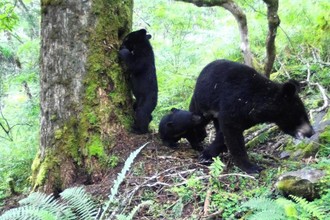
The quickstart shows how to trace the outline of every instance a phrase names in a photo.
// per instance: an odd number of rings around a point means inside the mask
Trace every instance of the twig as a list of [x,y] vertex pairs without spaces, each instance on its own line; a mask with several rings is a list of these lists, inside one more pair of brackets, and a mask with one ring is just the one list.
[[[220,179],[224,177],[231,176],[238,176],[250,178],[255,180],[255,177],[247,174],[233,173],[228,173],[230,174],[225,174],[219,175],[218,179]],[[195,180],[202,180],[207,179],[211,177],[211,175],[203,175],[205,176],[196,177]],[[186,181],[173,185],[175,186],[179,186],[187,184],[187,181]]]
[[208,189],[206,193],[206,197],[204,203],[204,209],[203,207],[204,211],[203,216],[207,216],[209,212],[210,201],[211,193],[212,195],[212,191],[208,186]]
[[206,215],[202,216],[203,220],[205,217],[206,219],[214,217],[222,214],[223,213],[223,209],[220,209],[220,210],[213,213],[209,215],[204,216]]

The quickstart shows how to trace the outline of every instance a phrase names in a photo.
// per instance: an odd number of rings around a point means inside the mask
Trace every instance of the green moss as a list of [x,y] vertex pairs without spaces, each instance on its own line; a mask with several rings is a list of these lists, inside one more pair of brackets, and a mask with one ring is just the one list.
[[53,171],[52,175],[53,175],[56,164],[57,163],[55,158],[56,158],[53,153],[49,152],[46,153],[47,157],[42,161],[41,162],[40,156],[40,152],[39,152],[33,162],[31,167],[32,169],[32,174],[33,188],[35,189],[40,186],[44,185],[48,177],[48,173]]
[[98,120],[98,118],[94,112],[89,112],[88,114],[87,112],[87,117],[90,124],[95,125],[97,124]]
[[324,130],[320,135],[320,143],[323,144],[330,144],[330,126],[327,126]]
[[100,137],[96,135],[94,135],[87,144],[88,154],[90,156],[96,156],[100,158],[105,156],[104,149],[104,147],[102,141]]
[[67,128],[65,125],[63,129],[58,129],[54,131],[55,138],[56,140],[60,140],[65,132],[66,132]]
[[56,121],[57,120],[57,116],[54,114],[50,116],[50,120],[52,121]]

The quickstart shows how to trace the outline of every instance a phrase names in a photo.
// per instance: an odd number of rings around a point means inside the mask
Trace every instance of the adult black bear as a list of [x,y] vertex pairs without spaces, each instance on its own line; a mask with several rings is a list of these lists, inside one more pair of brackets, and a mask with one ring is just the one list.
[[189,142],[191,144],[192,148],[199,151],[204,150],[200,143],[206,136],[205,130],[201,130],[205,133],[201,133],[195,129],[196,126],[200,126],[203,121],[201,116],[194,114],[191,112],[174,108],[171,109],[171,113],[167,115],[162,118],[159,124],[159,129],[160,137],[164,144],[170,147],[176,147],[178,141],[182,138],[186,138]]
[[157,104],[157,96],[158,90],[154,55],[152,47],[149,41],[151,37],[144,28],[130,33],[125,37],[119,51],[120,58],[124,61],[130,74],[130,79],[131,87],[135,100],[133,107],[135,114],[134,119],[133,132],[139,134],[143,134],[148,132],[148,126],[153,117],[151,115]]
[[190,111],[204,116],[206,123],[212,120],[214,122],[217,133],[215,139],[211,145],[204,150],[201,156],[202,160],[210,161],[212,157],[216,157],[219,153],[228,149],[233,159],[234,164],[247,173],[255,173],[261,170],[258,166],[250,162],[244,144],[243,131],[259,123],[268,122],[272,122],[277,124],[281,130],[288,134],[299,138],[312,136],[314,131],[309,122],[304,106],[297,93],[297,82],[293,81],[289,81],[283,84],[276,83],[271,81],[251,68],[245,65],[225,60],[217,60],[207,65],[202,71],[198,78],[192,99],[190,105]]

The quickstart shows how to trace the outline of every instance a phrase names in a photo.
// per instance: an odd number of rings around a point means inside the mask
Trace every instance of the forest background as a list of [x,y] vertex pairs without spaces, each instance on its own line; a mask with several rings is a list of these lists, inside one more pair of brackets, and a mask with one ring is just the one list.
[[[203,67],[213,60],[223,58],[239,62],[244,62],[240,49],[240,38],[236,21],[229,12],[219,7],[200,8],[190,4],[168,0],[149,1],[145,0],[135,0],[134,5],[133,31],[145,27],[152,36],[151,42],[155,52],[159,92],[159,99],[157,107],[153,114],[154,119],[151,124],[152,131],[157,132],[158,124],[162,116],[168,113],[171,108],[187,109],[190,101],[196,78]],[[40,20],[40,2],[35,0],[5,0],[0,2],[0,153],[0,202],[9,196],[12,183],[17,192],[26,192],[30,190],[29,178],[31,174],[31,165],[39,146],[40,115],[39,98],[40,89],[39,84]],[[330,91],[330,75],[329,71],[330,61],[330,3],[326,0],[319,0],[307,1],[291,0],[280,2],[278,14],[281,20],[276,39],[277,55],[270,79],[281,82],[291,78],[300,81],[308,80],[313,83],[319,83],[326,91]],[[268,31],[266,5],[260,0],[236,0],[243,9],[247,17],[251,50],[255,58],[255,67],[262,72],[262,63],[265,58],[265,43]],[[307,108],[315,109],[320,107],[325,103],[318,86],[308,86],[303,89],[302,98]],[[329,164],[329,141],[325,145],[325,150],[322,154],[324,163]],[[325,129],[325,139],[330,141],[330,127]],[[324,120],[330,120],[329,109],[324,109],[328,111],[325,115]]]

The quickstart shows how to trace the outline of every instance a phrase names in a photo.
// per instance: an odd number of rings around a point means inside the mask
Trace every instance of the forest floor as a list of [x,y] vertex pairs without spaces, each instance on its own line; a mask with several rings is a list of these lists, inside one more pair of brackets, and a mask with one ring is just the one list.
[[[181,211],[180,218],[175,217],[172,212],[180,198],[171,189],[186,185],[193,174],[200,180],[207,184],[209,178],[209,167],[198,162],[198,157],[200,153],[190,148],[189,143],[183,139],[175,149],[164,146],[156,133],[144,135],[135,135],[123,138],[122,146],[119,145],[109,153],[118,156],[121,160],[120,164],[115,168],[110,170],[98,183],[86,186],[88,192],[101,203],[107,199],[114,181],[121,170],[125,161],[129,154],[147,142],[148,144],[135,159],[131,168],[121,186],[118,196],[121,208],[112,210],[112,217],[122,212],[126,213],[136,207],[144,201],[151,200],[158,205],[158,210],[148,210],[147,206],[140,210],[135,217],[135,219],[194,219],[190,216],[196,216],[198,220],[207,216],[211,217],[207,219],[222,219],[217,217],[217,213],[211,213],[211,208],[207,207],[207,198],[203,202],[199,195],[193,195],[198,201],[185,202]],[[279,147],[288,136],[281,134],[279,135],[270,137],[265,143],[259,145],[253,149],[252,161],[265,168],[269,167],[276,168],[280,163],[278,158],[280,154]],[[259,184],[258,178],[259,174],[253,176],[245,174],[233,165],[227,152],[220,156],[222,162],[226,165],[222,175],[232,177],[241,177],[250,179],[255,182],[251,188]],[[238,178],[234,183],[234,191],[240,191],[241,180]],[[260,134],[260,130],[256,133],[252,133],[245,139],[250,140]],[[229,178],[224,178],[220,181],[228,186],[232,183]],[[205,145],[208,145],[213,138],[212,135],[206,138]],[[264,177],[259,181],[264,181],[266,173],[262,173]],[[273,126],[266,126],[267,130],[273,128]],[[211,128],[208,133],[214,134]],[[197,203],[199,207],[195,207]]]
[[[118,143],[109,153],[119,158],[119,162],[115,167],[108,170],[109,171],[98,178],[98,181],[85,186],[86,191],[93,196],[98,204],[103,204],[107,200],[114,182],[131,152],[148,143],[142,150],[135,159],[124,181],[121,185],[117,196],[119,203],[118,207],[111,210],[111,215],[110,219],[115,219],[114,216],[123,213],[128,213],[144,201],[152,201],[156,205],[152,210],[146,206],[139,209],[134,218],[135,219],[227,219],[221,217],[224,209],[216,209],[210,205],[210,194],[219,193],[214,191],[209,192],[207,187],[211,184],[208,166],[203,165],[198,162],[198,157],[200,153],[190,148],[190,146],[185,140],[181,140],[177,148],[173,149],[165,146],[161,142],[157,133],[142,135],[122,135]],[[270,190],[274,190],[274,183],[276,179],[272,170],[277,170],[281,165],[280,153],[282,153],[281,148],[288,136],[281,133],[271,125],[265,125],[263,129],[259,129],[246,134],[246,142],[251,142],[255,138],[260,136],[260,130],[274,130],[267,137],[267,141],[257,144],[252,149],[248,149],[251,161],[265,168],[260,174],[252,175],[248,175],[241,171],[232,164],[230,157],[227,152],[220,155],[221,161],[226,165],[221,175],[221,182],[223,190],[242,196],[245,191],[252,190],[267,185]],[[17,201],[26,196],[16,195],[4,201],[4,205],[0,213],[18,205]],[[209,130],[210,136],[206,138],[205,145],[208,145],[213,138],[214,131]],[[197,182],[190,183],[192,175]],[[204,185],[200,187],[195,185],[200,183]],[[181,188],[185,185],[190,185],[186,188]],[[238,199],[232,202],[237,204]],[[190,197],[185,200],[185,196]]]

